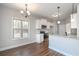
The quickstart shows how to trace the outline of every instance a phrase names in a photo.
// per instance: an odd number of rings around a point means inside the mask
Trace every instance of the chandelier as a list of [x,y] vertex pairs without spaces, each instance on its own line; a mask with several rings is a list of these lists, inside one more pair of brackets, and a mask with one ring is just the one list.
[[25,16],[26,18],[31,15],[30,10],[29,12],[27,7],[29,6],[26,4],[25,5],[26,9],[25,7]]

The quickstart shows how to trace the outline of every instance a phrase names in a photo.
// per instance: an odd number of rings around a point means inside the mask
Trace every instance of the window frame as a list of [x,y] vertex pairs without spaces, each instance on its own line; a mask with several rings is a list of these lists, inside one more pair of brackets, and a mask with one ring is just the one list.
[[[12,24],[13,33],[13,39],[21,39],[28,38],[28,35],[29,23],[27,20],[25,20],[18,18],[14,18],[13,16],[12,22],[13,26]],[[20,38],[16,37],[14,37],[15,33],[14,35],[14,32],[16,28],[15,28],[14,27],[14,20],[20,20],[21,22],[21,28],[17,28],[18,29],[21,31],[20,36]],[[27,28],[23,28],[23,24],[24,20],[26,22],[28,22]],[[27,32],[26,31],[27,35],[26,37],[23,37],[23,30],[24,30],[28,31]]]

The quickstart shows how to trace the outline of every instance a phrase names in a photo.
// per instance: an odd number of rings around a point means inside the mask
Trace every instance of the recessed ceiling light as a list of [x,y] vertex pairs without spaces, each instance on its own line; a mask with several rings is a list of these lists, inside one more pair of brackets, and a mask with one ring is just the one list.
[[19,12],[22,14],[25,12],[22,10]]
[[60,24],[62,22],[58,21],[57,20],[57,24]]

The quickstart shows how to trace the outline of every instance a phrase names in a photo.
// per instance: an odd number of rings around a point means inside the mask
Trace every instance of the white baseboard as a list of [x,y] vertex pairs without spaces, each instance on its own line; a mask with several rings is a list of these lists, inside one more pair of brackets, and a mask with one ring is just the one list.
[[10,49],[18,47],[25,45],[36,42],[34,41],[30,42],[26,43],[26,42],[21,44],[9,46],[4,48],[0,48],[0,51],[4,51]]
[[65,52],[55,48],[49,47],[49,48],[54,50],[66,56],[73,56]]

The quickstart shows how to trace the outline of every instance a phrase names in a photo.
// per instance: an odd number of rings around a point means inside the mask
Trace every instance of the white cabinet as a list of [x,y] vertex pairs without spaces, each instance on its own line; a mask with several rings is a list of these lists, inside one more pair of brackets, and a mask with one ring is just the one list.
[[41,26],[44,25],[48,27],[45,29],[49,29],[51,28],[49,27],[54,25],[52,23],[47,21],[48,20],[43,19],[41,20],[36,20],[36,29],[42,29]]
[[76,20],[77,14],[73,14],[72,16],[71,14],[71,28],[77,28],[77,18]]
[[41,29],[41,24],[40,20],[36,20],[36,29]]
[[70,34],[71,32],[71,23],[67,23],[66,26],[66,30],[67,34]]
[[39,43],[43,42],[44,39],[43,38],[44,35],[42,34],[36,34],[36,42]]
[[43,25],[47,26],[47,21],[43,19],[41,20],[36,20],[36,29],[41,29],[42,24]]

